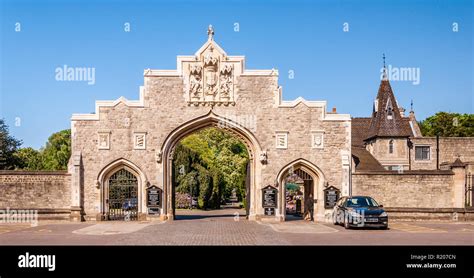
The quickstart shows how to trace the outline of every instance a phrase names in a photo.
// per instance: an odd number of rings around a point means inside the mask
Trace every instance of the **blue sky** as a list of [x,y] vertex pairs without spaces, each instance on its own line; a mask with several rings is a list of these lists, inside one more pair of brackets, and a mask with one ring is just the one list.
[[[176,55],[192,55],[207,39],[206,31],[209,23],[215,27],[215,39],[229,55],[245,55],[247,69],[279,69],[284,99],[290,100],[300,96],[310,100],[328,100],[328,110],[335,106],[340,113],[348,113],[354,116],[369,116],[379,84],[383,52],[388,66],[416,68],[420,69],[420,84],[415,86],[412,81],[391,81],[399,104],[409,109],[412,98],[417,118],[421,120],[439,111],[473,113],[473,1],[224,1],[125,1],[22,1],[0,0],[0,56],[0,116],[6,120],[12,134],[24,142],[23,146],[42,147],[51,133],[70,127],[70,114],[93,112],[95,100],[115,99],[121,96],[131,99],[138,99],[138,87],[143,84],[143,72],[144,68],[171,69],[176,68]],[[55,68],[65,66],[95,68],[95,85],[89,85],[85,82],[63,82],[55,80]],[[125,22],[130,22],[131,32],[124,32]],[[16,33],[16,23],[20,23],[21,31]],[[344,33],[344,23],[348,23],[349,31]],[[458,32],[453,32],[453,23],[457,23]],[[289,78],[289,70],[294,71],[294,79]],[[234,31],[235,23],[239,23],[239,32]]]

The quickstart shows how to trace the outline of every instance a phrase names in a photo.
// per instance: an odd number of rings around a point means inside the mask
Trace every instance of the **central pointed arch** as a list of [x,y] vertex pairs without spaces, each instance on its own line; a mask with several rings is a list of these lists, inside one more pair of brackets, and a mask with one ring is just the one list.
[[249,160],[250,182],[249,189],[250,199],[248,213],[249,219],[253,219],[256,215],[255,200],[256,185],[260,183],[261,164],[257,159],[263,151],[258,140],[250,130],[237,122],[222,116],[215,114],[212,109],[207,114],[191,120],[174,129],[165,139],[161,149],[162,161],[162,176],[164,199],[163,214],[168,219],[174,219],[174,207],[173,196],[174,192],[172,183],[173,157],[176,146],[183,138],[202,129],[209,127],[215,127],[223,129],[238,137],[245,145],[249,154]]

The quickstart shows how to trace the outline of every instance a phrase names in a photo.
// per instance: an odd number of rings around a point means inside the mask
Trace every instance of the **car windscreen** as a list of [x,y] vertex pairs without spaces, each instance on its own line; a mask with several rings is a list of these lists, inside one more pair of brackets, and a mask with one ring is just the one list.
[[347,205],[347,207],[377,207],[379,206],[375,200],[369,197],[355,197],[353,198],[349,198],[346,203]]

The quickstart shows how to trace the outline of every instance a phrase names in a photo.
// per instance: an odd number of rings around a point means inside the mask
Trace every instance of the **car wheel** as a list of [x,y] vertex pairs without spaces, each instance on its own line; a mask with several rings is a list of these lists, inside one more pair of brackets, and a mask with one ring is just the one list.
[[347,219],[345,220],[344,221],[344,228],[346,229],[350,229],[351,228]]
[[332,221],[334,225],[338,225],[339,224],[337,220],[337,216],[334,212],[332,215]]
[[380,229],[384,230],[387,230],[388,229],[388,225],[384,226]]

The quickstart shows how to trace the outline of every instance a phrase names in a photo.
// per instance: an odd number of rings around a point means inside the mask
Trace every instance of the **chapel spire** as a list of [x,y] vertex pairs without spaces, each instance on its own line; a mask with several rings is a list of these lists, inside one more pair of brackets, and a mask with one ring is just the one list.
[[376,137],[406,137],[412,134],[406,119],[401,116],[400,109],[391,87],[387,74],[387,70],[385,60],[385,54],[383,54],[383,61],[382,78],[376,98],[374,102],[374,108],[369,127],[368,136],[366,139],[370,139]]

